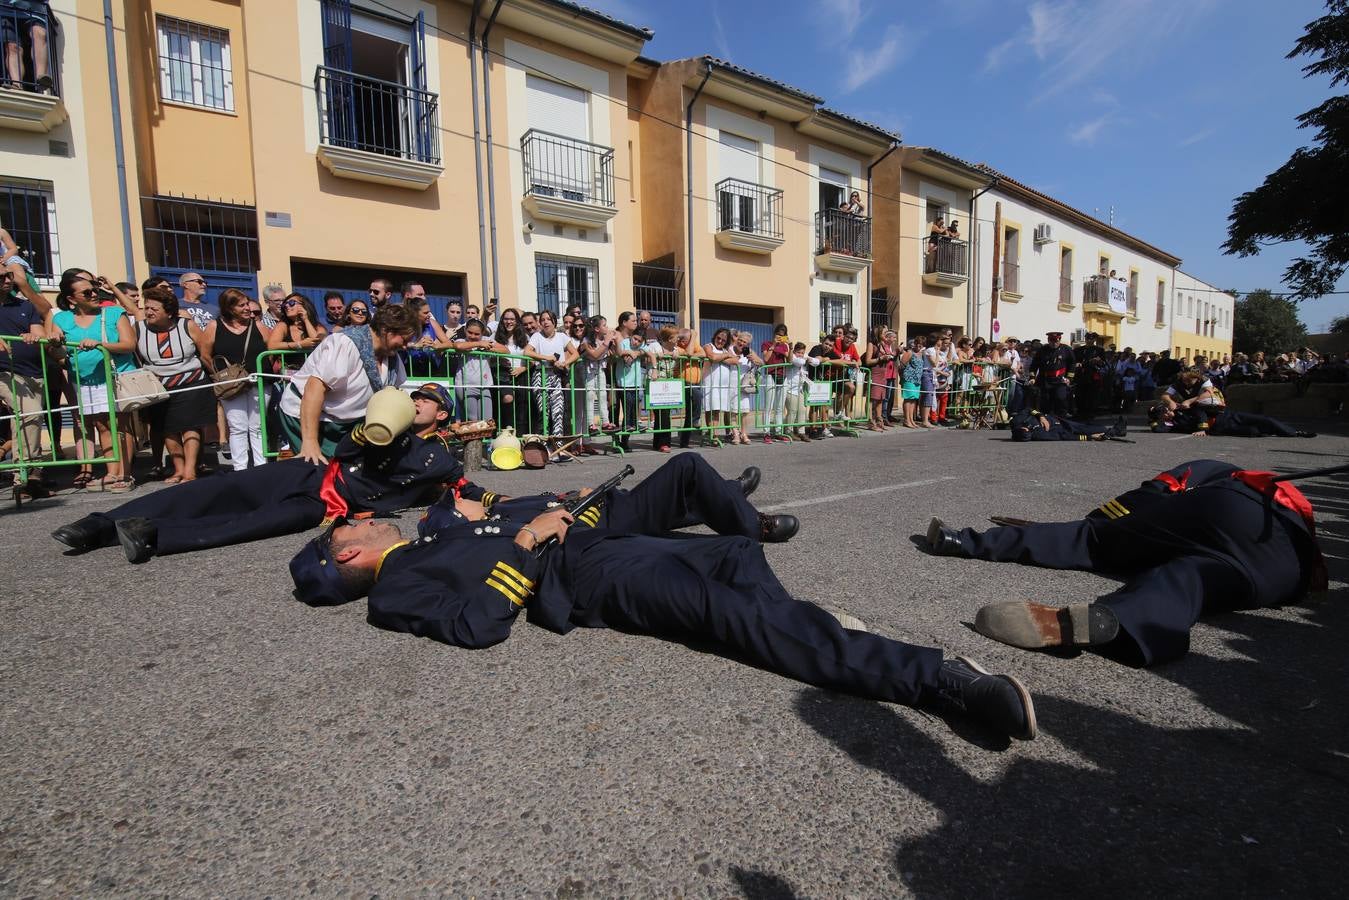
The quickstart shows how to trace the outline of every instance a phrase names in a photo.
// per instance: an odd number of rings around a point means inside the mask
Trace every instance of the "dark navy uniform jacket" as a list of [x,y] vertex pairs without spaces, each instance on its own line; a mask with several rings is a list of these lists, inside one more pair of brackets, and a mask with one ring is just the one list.
[[1065,377],[1072,372],[1076,365],[1076,361],[1072,348],[1060,343],[1057,347],[1046,343],[1037,352],[1032,362],[1031,369],[1035,372],[1037,381],[1041,383]]
[[333,474],[324,473],[324,486],[331,480],[337,492],[350,506],[349,514],[364,512],[382,513],[422,505],[444,486],[454,486],[471,499],[478,499],[483,489],[465,481],[463,468],[444,440],[438,437],[423,438],[406,431],[384,447],[369,444],[365,439],[363,425],[357,425],[335,448],[330,465]]
[[[1020,442],[1025,441],[1085,441],[1096,435],[1109,431],[1107,427],[1084,424],[1043,412],[1022,410],[1012,417],[1010,424],[1012,440]],[[1040,422],[1041,417],[1048,422],[1048,429]]]

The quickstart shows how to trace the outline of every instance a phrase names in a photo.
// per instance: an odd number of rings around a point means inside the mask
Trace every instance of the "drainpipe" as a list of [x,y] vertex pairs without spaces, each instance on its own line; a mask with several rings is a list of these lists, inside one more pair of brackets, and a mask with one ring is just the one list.
[[693,133],[692,126],[693,108],[711,75],[715,64],[709,61],[702,80],[686,106],[685,126],[686,142],[686,168],[687,254],[688,316],[688,327],[693,330],[695,322],[694,233],[692,142]]
[[[867,166],[867,202],[871,205],[873,229],[872,242],[872,248],[873,260],[875,255],[875,206],[873,202],[873,169],[901,146],[899,141],[894,141],[888,149],[879,157]],[[870,326],[869,315],[873,284],[873,266],[867,266],[866,285],[866,300],[868,315],[868,330]],[[889,304],[887,299],[887,309]]]
[[477,45],[474,39],[479,8],[481,0],[474,0],[471,14],[468,45],[471,81],[471,98],[478,224],[479,231],[480,273],[482,289],[481,307],[485,308],[488,295],[487,238],[484,211],[482,162],[481,153],[480,119],[478,103]]
[[[492,265],[492,282],[491,299],[499,298],[499,268],[495,192],[493,126],[491,107],[491,94],[489,61],[490,57],[488,39],[504,0],[498,0],[484,28],[480,39],[482,55],[484,113],[486,121],[488,208]],[[486,301],[482,307],[482,314],[486,316]]]
[[967,306],[967,334],[973,334],[977,329],[977,308],[979,304],[978,249],[978,236],[979,232],[976,203],[979,197],[996,187],[999,183],[999,178],[993,177],[991,181],[981,190],[971,196],[968,217],[970,232],[970,268],[972,272],[973,288],[970,296],[974,297],[974,303]]
[[138,282],[135,272],[125,157],[122,127],[119,84],[116,59],[115,36],[112,11],[112,0],[104,0],[103,5],[113,135],[124,252],[124,266],[127,280]]

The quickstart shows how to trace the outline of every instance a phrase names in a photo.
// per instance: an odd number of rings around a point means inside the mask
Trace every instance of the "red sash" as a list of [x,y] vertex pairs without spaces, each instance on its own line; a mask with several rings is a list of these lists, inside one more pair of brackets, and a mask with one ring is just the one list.
[[1325,591],[1328,587],[1328,574],[1325,562],[1317,542],[1313,508],[1303,493],[1289,481],[1274,482],[1275,472],[1239,470],[1232,473],[1232,477],[1282,506],[1298,514],[1306,525],[1310,534],[1315,555],[1309,586],[1310,591]]
[[1162,472],[1152,478],[1151,480],[1163,483],[1173,493],[1187,491],[1187,482],[1192,470],[1187,469],[1179,479],[1178,479],[1169,472]]
[[338,489],[337,484],[344,481],[341,475],[341,467],[338,460],[332,460],[325,471],[319,493],[319,497],[325,503],[325,521],[346,516],[349,511],[349,505]]

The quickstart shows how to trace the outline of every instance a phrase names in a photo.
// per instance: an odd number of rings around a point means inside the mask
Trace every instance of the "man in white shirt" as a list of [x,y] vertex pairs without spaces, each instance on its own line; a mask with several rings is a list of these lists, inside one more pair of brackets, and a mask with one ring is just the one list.
[[[361,345],[367,340],[364,330],[354,326],[324,339],[310,355],[282,394],[280,413],[282,430],[293,446],[299,445],[298,456],[318,465],[325,465],[339,441],[364,417],[370,399],[378,388],[401,385],[406,379],[406,371],[398,353],[421,330],[417,317],[406,305],[387,305],[376,312],[368,333],[369,360],[362,352]],[[381,383],[375,386],[367,364],[371,362]]]

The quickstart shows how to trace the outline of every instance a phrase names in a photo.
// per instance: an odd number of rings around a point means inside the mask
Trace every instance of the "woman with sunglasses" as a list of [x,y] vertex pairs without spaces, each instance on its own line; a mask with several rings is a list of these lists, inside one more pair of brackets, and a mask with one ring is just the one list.
[[290,293],[282,301],[280,320],[268,339],[267,345],[269,349],[276,350],[307,351],[316,346],[327,334],[327,330],[318,324],[318,316],[312,302],[299,293]]
[[[70,379],[77,395],[78,407],[75,415],[81,457],[108,456],[112,453],[109,396],[111,390],[103,350],[110,355],[114,373],[137,369],[134,353],[136,343],[135,333],[123,309],[118,306],[103,307],[93,279],[82,272],[63,276],[56,301],[61,309],[53,314],[52,321],[63,332],[66,343],[79,346],[67,356]],[[119,429],[122,440],[121,461],[107,463],[107,475],[95,480],[91,465],[83,465],[74,482],[76,487],[92,491],[123,493],[135,487],[129,473],[134,450],[129,430]],[[87,442],[91,432],[96,432],[97,451]]]
[[370,310],[367,301],[361,299],[351,300],[347,306],[341,320],[342,324],[333,328],[333,333],[338,333],[345,327],[356,325],[368,325],[370,321]]

